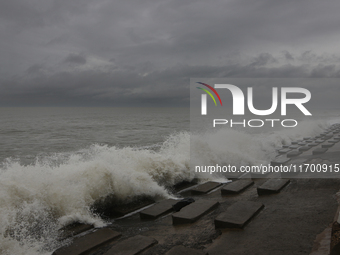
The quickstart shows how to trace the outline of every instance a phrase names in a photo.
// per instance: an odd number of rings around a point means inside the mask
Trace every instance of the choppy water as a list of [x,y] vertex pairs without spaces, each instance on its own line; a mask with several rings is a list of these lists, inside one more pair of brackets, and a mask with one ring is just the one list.
[[58,228],[74,221],[93,223],[97,226],[102,226],[106,223],[91,212],[90,207],[97,200],[111,194],[125,201],[142,194],[158,198],[171,196],[164,186],[195,178],[208,179],[220,178],[224,176],[198,175],[189,169],[190,156],[195,157],[203,164],[228,162],[233,165],[256,164],[269,161],[275,154],[275,150],[283,144],[288,144],[295,139],[318,134],[331,124],[340,120],[338,112],[324,112],[312,120],[301,121],[298,127],[293,129],[276,129],[271,131],[251,133],[241,130],[222,129],[216,132],[190,135],[189,126],[189,109],[182,108],[0,108],[1,123],[0,128],[1,141],[0,150],[1,167],[0,172],[0,254],[51,254],[61,243],[56,241]]
[[59,153],[70,152],[84,149],[94,144],[105,144],[109,146],[152,146],[162,143],[168,134],[189,129],[189,110],[176,108],[82,108],[0,108],[0,115],[1,119],[0,130],[1,141],[0,142],[0,161],[7,157],[17,157],[31,159],[38,155],[49,153]]

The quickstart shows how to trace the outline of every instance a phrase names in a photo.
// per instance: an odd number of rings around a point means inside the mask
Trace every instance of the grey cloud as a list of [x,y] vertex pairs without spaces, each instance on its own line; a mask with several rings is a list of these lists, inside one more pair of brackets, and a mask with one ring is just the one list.
[[127,104],[168,105],[187,104],[189,77],[339,77],[340,50],[338,46],[340,17],[338,11],[340,4],[339,0],[326,0],[321,4],[318,0],[284,1],[252,0],[226,1],[218,0],[213,3],[201,0],[133,0],[129,1],[77,0],[15,0],[0,2],[0,48],[0,78],[1,104],[6,105],[24,104],[59,105],[69,104],[82,105],[120,105]]
[[43,69],[43,65],[41,64],[35,64],[31,66],[25,71],[29,74],[35,74],[39,72],[39,71]]
[[321,65],[319,64],[318,66],[313,69],[310,76],[314,78],[332,77],[340,77],[340,73],[339,69],[337,69],[335,65],[325,65],[327,66]]
[[[256,66],[252,60],[247,64],[234,64],[217,66],[207,65],[196,65],[180,64],[160,70],[155,70],[144,74],[146,67],[120,66],[114,69],[100,70],[62,71],[51,74],[44,72],[32,72],[42,67],[38,65],[31,67],[32,73],[19,77],[14,77],[1,83],[0,90],[0,101],[3,106],[18,104],[22,106],[33,106],[38,105],[51,106],[84,106],[88,105],[109,106],[187,106],[189,102],[189,79],[203,77],[228,78],[319,78],[340,77],[340,69],[334,65],[317,65],[312,67],[308,64],[295,65],[289,64],[283,64],[277,67],[267,66],[263,63]],[[320,89],[318,103],[326,99],[326,86]],[[261,59],[268,54],[261,54],[254,59]],[[333,85],[329,89],[333,91],[338,89]],[[275,63],[279,60],[270,55],[269,59],[275,58]]]
[[256,66],[262,66],[273,63],[278,62],[271,54],[267,53],[261,53],[260,55],[256,57],[251,65]]
[[286,60],[294,60],[294,57],[287,51],[283,51],[284,57],[285,55]]
[[85,56],[84,56],[80,54],[76,54],[70,53],[64,60],[63,62],[65,63],[78,64],[82,65],[86,63],[86,59]]

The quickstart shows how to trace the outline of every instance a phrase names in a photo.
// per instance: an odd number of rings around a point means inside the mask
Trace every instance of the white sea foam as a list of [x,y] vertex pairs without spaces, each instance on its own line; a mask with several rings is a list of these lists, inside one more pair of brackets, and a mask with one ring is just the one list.
[[301,122],[297,128],[284,130],[265,134],[249,134],[242,132],[228,129],[220,130],[214,133],[194,134],[190,137],[189,132],[181,132],[169,136],[157,152],[143,147],[142,149],[127,147],[121,148],[98,145],[94,145],[87,149],[72,154],[68,156],[58,155],[40,158],[33,164],[24,165],[19,162],[9,160],[0,171],[0,254],[49,254],[62,244],[57,241],[58,228],[75,221],[93,224],[98,227],[105,225],[104,221],[91,212],[91,205],[98,200],[112,194],[118,199],[129,200],[140,195],[146,195],[158,198],[166,198],[171,196],[165,187],[185,180],[190,181],[195,178],[225,181],[224,176],[217,176],[195,172],[189,169],[190,157],[203,164],[227,163],[238,166],[246,164],[257,164],[268,161],[275,156],[276,149],[282,145],[303,137],[317,135],[327,127],[328,123]]

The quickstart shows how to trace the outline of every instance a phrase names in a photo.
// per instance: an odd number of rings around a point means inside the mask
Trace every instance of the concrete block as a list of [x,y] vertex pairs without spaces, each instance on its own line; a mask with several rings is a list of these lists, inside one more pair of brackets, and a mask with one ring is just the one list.
[[287,157],[295,157],[301,154],[302,153],[298,150],[294,150],[290,151],[288,154],[287,152]]
[[243,228],[258,212],[264,208],[264,206],[262,203],[249,201],[239,201],[228,207],[226,212],[224,212],[217,216],[217,217],[214,222],[215,222],[215,227],[218,228]]
[[173,211],[172,205],[173,205],[178,202],[177,200],[173,199],[168,199],[159,202],[148,208],[147,208],[140,212],[140,218],[143,219],[156,219],[156,218]]
[[219,183],[210,181],[196,187],[192,189],[191,190],[191,194],[194,195],[200,195],[205,194],[218,187],[222,185],[223,184]]
[[306,151],[310,149],[311,147],[307,145],[305,146],[303,146],[298,149],[298,150],[304,152],[302,151]]
[[326,142],[330,143],[334,143],[333,144],[338,142],[340,141],[333,139],[334,140],[329,140]]
[[322,139],[319,139],[315,140],[315,143],[322,143],[326,140]]
[[279,193],[285,186],[289,184],[290,180],[288,179],[271,179],[267,181],[259,187],[258,186],[257,191],[258,195],[271,194],[275,193]]
[[276,157],[272,162],[271,160],[271,165],[274,166],[278,166],[286,163],[291,160],[289,159],[291,158],[287,158],[286,156],[278,156],[280,157]]
[[245,179],[243,180],[239,180],[228,184],[224,186],[221,190],[221,194],[224,195],[231,194],[235,194],[239,193],[243,191],[250,186],[254,184],[255,183],[251,180],[249,179]]
[[335,143],[329,143],[325,144],[322,144],[321,147],[324,148],[329,148],[335,145],[333,144]]
[[210,211],[216,208],[219,204],[219,203],[215,201],[205,200],[199,200],[185,207],[179,212],[173,214],[172,217],[173,223],[174,225],[179,224],[193,223],[194,222]]
[[75,239],[74,240],[69,246],[65,246],[60,248],[55,251],[54,251],[52,255],[79,255],[92,250],[103,244],[115,239],[121,236],[121,234],[108,228],[102,228],[104,229],[97,230],[97,231]]
[[288,148],[284,148],[286,149],[281,149],[277,152],[280,154],[284,154],[292,150]]
[[322,154],[324,153],[329,149],[325,148],[318,148],[312,151],[313,155]]
[[310,147],[313,147],[318,145],[320,143],[312,142],[308,144]]

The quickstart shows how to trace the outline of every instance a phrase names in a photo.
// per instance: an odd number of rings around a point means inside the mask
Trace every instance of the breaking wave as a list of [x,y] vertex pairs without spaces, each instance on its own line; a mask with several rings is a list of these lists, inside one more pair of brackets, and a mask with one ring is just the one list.
[[227,180],[222,176],[218,176],[202,173],[196,173],[190,169],[190,157],[203,164],[227,163],[238,166],[246,164],[257,164],[270,161],[275,155],[277,148],[294,140],[319,134],[329,125],[324,122],[306,122],[300,122],[299,127],[263,134],[251,134],[229,129],[221,129],[214,133],[194,134],[187,132],[181,132],[170,135],[158,149],[127,147],[121,148],[102,145],[95,145],[77,152],[51,155],[37,158],[33,164],[24,164],[17,160],[8,159],[2,164],[0,175],[0,254],[49,254],[63,243],[58,241],[58,229],[63,226],[76,221],[93,224],[98,227],[105,225],[105,221],[95,214],[91,208],[94,202],[111,195],[122,201],[128,201],[140,195],[152,196],[156,199],[170,197],[174,195],[166,188],[182,181],[190,181],[196,178],[203,180]]

